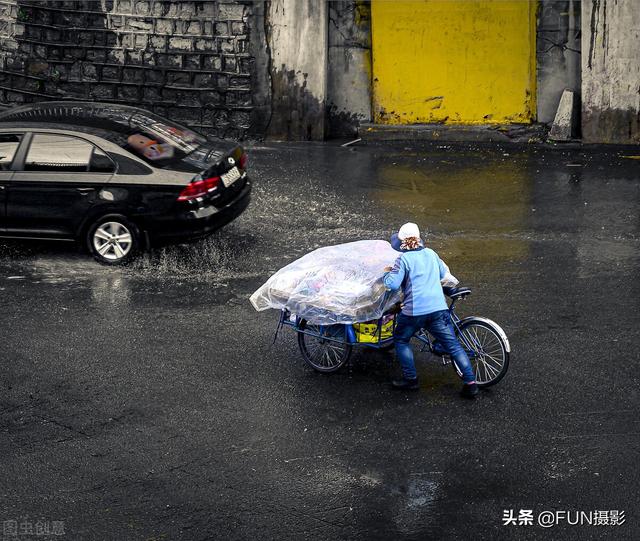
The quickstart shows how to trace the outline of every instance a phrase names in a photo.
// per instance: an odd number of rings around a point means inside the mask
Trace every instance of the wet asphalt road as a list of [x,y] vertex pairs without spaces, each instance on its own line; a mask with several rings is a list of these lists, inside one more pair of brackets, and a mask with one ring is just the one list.
[[[64,521],[65,539],[633,539],[640,538],[638,388],[640,221],[640,163],[629,149],[566,150],[406,144],[344,148],[329,144],[257,146],[250,151],[255,188],[252,205],[242,217],[203,243],[155,251],[124,270],[101,267],[69,245],[0,243],[0,290],[3,363],[0,401],[1,521]],[[509,375],[474,402],[460,400],[455,373],[424,354],[417,357],[422,390],[408,395],[390,391],[385,384],[395,369],[392,357],[367,350],[354,356],[348,369],[328,377],[306,368],[290,332],[270,346],[277,313],[255,313],[247,298],[275,269],[318,246],[366,238],[386,238],[399,224],[415,220],[428,232],[427,241],[474,292],[460,311],[496,319],[508,333],[513,351]],[[509,509],[588,511],[615,510],[627,512],[624,526],[504,526],[502,516]]]

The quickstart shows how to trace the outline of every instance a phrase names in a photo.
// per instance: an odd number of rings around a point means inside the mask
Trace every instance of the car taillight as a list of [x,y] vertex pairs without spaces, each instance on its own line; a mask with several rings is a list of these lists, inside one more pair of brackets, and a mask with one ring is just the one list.
[[246,167],[248,159],[248,155],[245,153],[243,153],[240,158],[239,163],[240,168],[242,169],[246,169]]
[[195,180],[188,184],[182,191],[178,197],[177,201],[187,201],[195,199],[204,195],[217,188],[220,182],[220,177],[213,177],[200,180]]

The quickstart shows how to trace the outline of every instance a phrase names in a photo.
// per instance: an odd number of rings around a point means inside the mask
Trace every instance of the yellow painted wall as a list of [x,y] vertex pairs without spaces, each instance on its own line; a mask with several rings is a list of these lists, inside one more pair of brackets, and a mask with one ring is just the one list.
[[372,0],[373,109],[375,123],[402,124],[439,122],[469,124],[531,122],[535,112],[535,0]]

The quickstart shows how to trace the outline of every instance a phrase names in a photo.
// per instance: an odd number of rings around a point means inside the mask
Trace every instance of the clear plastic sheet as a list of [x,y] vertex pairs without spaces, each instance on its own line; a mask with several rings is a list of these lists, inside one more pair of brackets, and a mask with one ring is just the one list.
[[387,292],[382,281],[385,267],[392,266],[399,255],[386,240],[366,240],[320,248],[291,263],[277,272],[251,296],[250,300],[256,310],[261,311],[271,308],[278,309],[284,308],[313,324],[327,324],[364,322],[379,318],[402,298],[401,291]]

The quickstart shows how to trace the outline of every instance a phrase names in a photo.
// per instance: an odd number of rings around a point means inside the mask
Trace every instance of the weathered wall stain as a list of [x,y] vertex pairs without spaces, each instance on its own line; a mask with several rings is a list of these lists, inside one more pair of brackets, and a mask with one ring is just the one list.
[[595,44],[597,33],[599,16],[600,12],[600,0],[592,0],[590,23],[589,46],[588,62],[587,64],[589,69],[592,69],[593,59]]
[[265,16],[266,38],[270,55],[269,74],[271,81],[271,113],[266,132],[268,137],[280,139],[309,140],[322,140],[325,136],[325,114],[327,75],[327,34],[328,30],[327,3],[314,0],[272,0],[266,5]]
[[247,132],[250,137],[257,138],[263,138],[266,132],[272,116],[271,53],[267,37],[267,20],[266,13],[270,1],[255,0],[252,4],[251,18],[249,26],[250,42],[250,48],[252,57],[251,68],[251,74],[253,105],[251,121]]
[[631,143],[640,143],[640,63],[637,58],[640,47],[640,34],[636,31],[640,24],[640,5],[636,2],[624,2],[600,0],[585,0],[582,5],[582,19],[589,22],[589,32],[583,34],[583,48],[590,50],[582,61],[582,134],[584,142]]
[[287,70],[285,66],[281,65],[280,69],[272,70],[271,75],[273,96],[278,100],[273,103],[273,110],[266,134],[272,138],[291,140],[322,140],[324,136],[324,117],[325,113],[324,100],[319,100],[307,87],[308,74],[304,74],[293,70]]

